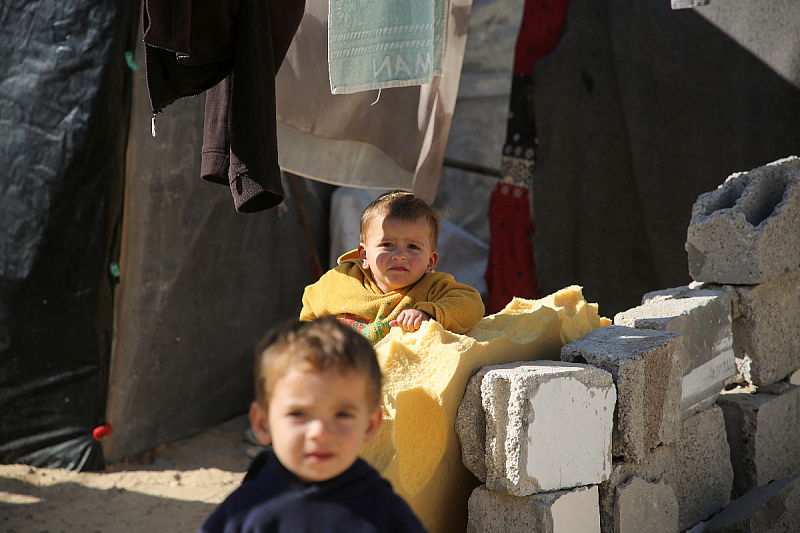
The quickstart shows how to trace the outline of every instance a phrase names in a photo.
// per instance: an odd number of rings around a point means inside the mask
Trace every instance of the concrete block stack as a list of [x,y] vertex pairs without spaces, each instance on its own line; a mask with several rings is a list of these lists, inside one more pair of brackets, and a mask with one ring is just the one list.
[[[713,406],[697,413],[697,406],[708,404],[706,398],[718,395],[725,380],[720,374],[697,369],[728,367],[724,374],[733,375],[733,362],[727,365],[718,365],[719,354],[699,358],[686,349],[702,342],[697,338],[688,340],[678,332],[665,330],[666,321],[643,320],[642,324],[657,325],[661,330],[615,325],[596,330],[562,348],[561,359],[567,361],[583,361],[608,371],[613,375],[618,391],[613,442],[614,460],[612,476],[599,487],[602,531],[619,533],[641,531],[641,524],[649,524],[647,531],[681,531],[719,511],[729,502],[733,477],[722,412]],[[718,332],[708,332],[708,353],[713,353],[726,345]],[[714,392],[707,383],[693,376],[692,371],[719,385]],[[692,386],[688,394],[681,394],[684,381]],[[634,502],[648,500],[652,505],[641,505]],[[691,320],[676,320],[678,324],[691,323]]]
[[617,390],[609,373],[591,365],[552,361],[538,361],[484,367],[471,378],[458,411],[456,430],[461,442],[464,463],[484,484],[476,489],[470,498],[468,530],[475,532],[571,531],[600,532],[598,484],[608,479],[611,472],[611,451],[613,416]]
[[733,496],[740,496],[753,489],[800,472],[800,386],[782,381],[767,387],[737,388],[722,395],[718,401],[724,413],[735,476]]
[[680,335],[676,358],[680,391],[680,435],[676,449],[676,469],[674,473],[674,485],[679,506],[679,524],[681,529],[685,529],[719,511],[729,503],[734,473],[731,463],[723,412],[714,404],[725,387],[734,380],[736,373],[732,330],[731,303],[727,292],[683,287],[650,293],[644,296],[642,305],[616,315],[613,323],[630,327],[673,332]]
[[687,234],[686,248],[689,254],[689,270],[698,287],[727,291],[732,298],[734,347],[740,380],[757,386],[765,386],[784,379],[800,368],[800,241],[800,157],[789,157],[746,173],[733,174],[717,190],[701,195],[693,206],[692,218]]
[[613,324],[637,328],[674,332],[681,335],[681,346],[677,353],[681,396],[679,417],[683,420],[714,405],[719,394],[735,377],[736,369],[733,345],[731,303],[729,296],[723,291],[700,290],[684,287],[649,293],[644,296],[642,305],[616,315]]
[[733,174],[717,190],[701,195],[694,206],[685,249],[689,252],[689,270],[695,281],[691,287],[725,291],[732,299],[733,350],[737,366],[736,385],[723,392],[716,402],[723,409],[734,474],[733,498],[737,498],[769,483],[800,473],[800,388],[796,383],[797,372],[800,367],[800,157],[789,157],[745,173]]
[[[795,486],[794,477],[800,470],[800,390],[797,377],[800,364],[800,157],[789,157],[745,173],[732,174],[717,190],[701,195],[694,206],[686,243],[690,273],[695,281],[688,289],[707,289],[726,292],[731,297],[733,348],[737,370],[734,380],[718,397],[717,404],[723,410],[734,475],[732,495],[735,500],[713,522],[715,531],[735,513],[739,524],[724,531],[772,531],[769,522],[796,521],[799,513],[796,496],[792,496],[793,508],[776,518],[775,501],[784,501],[787,492],[781,488],[782,495],[764,499],[765,487]],[[754,501],[774,508],[759,507]]]
[[680,337],[677,333],[637,329],[621,326],[608,326],[589,333],[581,339],[568,344],[561,349],[561,361],[587,363],[607,371],[613,376],[618,395],[612,441],[613,455],[638,463],[660,444],[672,444],[676,441],[679,430],[678,408],[680,396],[677,378],[676,352],[680,345]]
[[604,533],[663,532],[759,532],[800,531],[800,184],[800,157],[789,157],[746,173],[734,174],[716,190],[700,196],[695,204],[686,242],[692,285],[644,294],[642,305],[616,315],[613,325],[596,329],[561,349],[561,361],[502,365],[482,368],[470,381],[456,421],[465,465],[485,484],[474,491],[469,503],[469,531],[600,531]]

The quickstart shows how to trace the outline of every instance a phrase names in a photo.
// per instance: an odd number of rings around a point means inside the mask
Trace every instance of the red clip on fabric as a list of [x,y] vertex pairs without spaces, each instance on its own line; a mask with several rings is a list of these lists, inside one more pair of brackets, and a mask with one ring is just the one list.
[[100,441],[105,437],[112,433],[112,426],[109,424],[102,424],[94,429],[92,433],[95,440]]

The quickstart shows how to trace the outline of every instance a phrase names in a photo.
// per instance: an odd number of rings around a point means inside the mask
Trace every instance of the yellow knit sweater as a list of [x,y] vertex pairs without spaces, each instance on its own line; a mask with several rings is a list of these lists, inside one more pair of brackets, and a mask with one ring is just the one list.
[[306,287],[302,299],[303,307],[300,314],[300,320],[312,320],[319,317],[333,315],[354,328],[374,344],[383,338],[390,330],[389,322],[395,319],[403,309],[412,308],[420,310],[428,314],[446,329],[455,333],[463,334],[473,327],[483,316],[485,309],[478,291],[467,285],[456,282],[451,274],[433,272],[427,273],[417,283],[397,291],[382,293],[370,274],[362,268],[356,249],[339,257],[338,266],[327,272],[315,283]]

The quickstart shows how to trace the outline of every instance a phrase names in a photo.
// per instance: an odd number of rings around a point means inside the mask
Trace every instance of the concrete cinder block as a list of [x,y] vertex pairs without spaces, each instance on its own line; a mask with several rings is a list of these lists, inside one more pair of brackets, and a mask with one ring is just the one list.
[[680,417],[684,419],[713,405],[720,392],[737,374],[734,354],[730,297],[724,292],[680,287],[646,294],[642,305],[617,314],[614,319],[614,324],[643,329],[675,332],[681,335],[682,348],[677,352],[677,362],[681,378]]
[[[547,361],[515,363],[488,367],[475,375],[462,403],[475,409],[476,382],[480,383],[480,395],[486,422],[483,467],[477,454],[478,443],[465,424],[457,424],[457,431],[463,444],[473,439],[473,444],[463,448],[469,456],[464,463],[479,476],[484,469],[487,487],[496,492],[505,492],[520,496],[598,483],[606,479],[611,471],[611,434],[616,391],[609,373],[589,365]],[[459,418],[469,417],[467,409],[460,409]]]
[[735,390],[725,392],[717,399],[724,415],[734,474],[734,495],[741,495],[756,487],[800,472],[800,386],[783,382],[759,389],[755,392]]
[[676,363],[676,352],[680,347],[680,334],[612,325],[591,332],[580,339],[564,346],[561,352],[561,359],[565,361],[590,363],[611,373],[617,388],[617,401],[612,446],[613,455],[623,457],[628,460],[639,461],[658,445],[674,443],[679,435],[679,419],[680,383],[678,367]]
[[758,386],[765,386],[783,379],[800,368],[800,269],[783,275],[770,282],[758,285],[728,285],[704,284],[703,288],[726,291],[731,296],[733,304],[733,346],[739,379]]
[[480,486],[474,490],[469,500],[469,515],[467,533],[566,533],[570,532],[593,533],[601,533],[598,508],[598,486],[581,487],[568,491],[561,491],[537,494],[520,497],[491,491],[485,486]]
[[740,533],[795,532],[800,531],[800,473],[754,489],[736,500],[705,524],[704,533]]
[[486,483],[486,464],[485,460],[486,446],[486,421],[481,394],[481,385],[484,375],[494,366],[487,366],[482,368],[471,377],[465,389],[464,397],[458,407],[455,425],[455,430],[460,442],[463,463],[482,483]]
[[612,467],[612,472],[608,479],[599,485],[601,524],[601,530],[605,533],[619,533],[618,526],[615,515],[618,506],[617,495],[617,488],[626,486],[634,479],[641,479],[649,483],[658,484],[664,484],[670,486],[674,495],[676,464],[677,457],[675,445],[661,445],[648,454],[639,462],[615,460]]
[[638,477],[634,477],[617,488],[613,511],[614,533],[675,533],[679,532],[678,519],[678,504],[673,488],[664,481],[650,482]]
[[717,405],[683,420],[681,436],[676,447],[676,462],[675,491],[679,507],[679,524],[681,532],[706,519],[724,508],[730,501],[731,490],[733,485],[733,468],[731,464],[730,449],[726,439],[725,424],[722,411]]
[[800,158],[792,156],[749,171],[733,174],[718,189],[700,195],[694,204],[685,247],[688,253],[689,272],[693,280],[726,284],[758,284],[768,282],[789,271],[797,270],[800,265],[800,239],[790,237],[800,236]]

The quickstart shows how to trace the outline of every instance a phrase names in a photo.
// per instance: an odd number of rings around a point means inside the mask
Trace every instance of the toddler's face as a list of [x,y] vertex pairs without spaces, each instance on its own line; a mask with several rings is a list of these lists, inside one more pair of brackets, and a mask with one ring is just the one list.
[[387,293],[404,288],[416,282],[427,272],[433,269],[438,261],[438,253],[431,247],[429,223],[423,218],[410,222],[387,218],[377,217],[367,226],[366,241],[359,244],[359,254],[363,268],[371,273],[374,280],[383,293]]
[[[306,364],[292,365],[283,377],[277,380],[272,391],[266,416],[261,422],[267,426],[268,435],[266,439],[261,437],[254,421],[254,430],[262,441],[270,439],[275,453],[282,465],[306,482],[318,482],[333,478],[351,466],[358,456],[362,443],[369,442],[374,438],[382,418],[381,407],[370,408],[368,380],[363,373],[355,371],[343,373],[336,369],[330,369],[320,372]],[[255,403],[250,415],[253,421],[253,410],[260,408]]]

